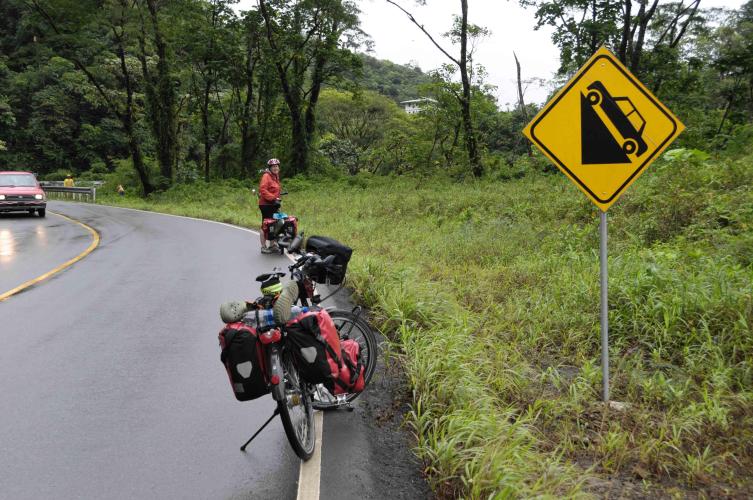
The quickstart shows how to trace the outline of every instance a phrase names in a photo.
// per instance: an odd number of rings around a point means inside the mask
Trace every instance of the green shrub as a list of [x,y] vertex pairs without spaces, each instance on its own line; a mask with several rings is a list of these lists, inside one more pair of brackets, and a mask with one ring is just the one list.
[[747,155],[753,150],[753,124],[750,123],[737,126],[731,136],[726,145],[726,149],[729,154],[737,157]]
[[69,171],[71,170],[61,169],[53,172],[49,173],[43,177],[43,180],[50,181],[62,181],[73,172]]

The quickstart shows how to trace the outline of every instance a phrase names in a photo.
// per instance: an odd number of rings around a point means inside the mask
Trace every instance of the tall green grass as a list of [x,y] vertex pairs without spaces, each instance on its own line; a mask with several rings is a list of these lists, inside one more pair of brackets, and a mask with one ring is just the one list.
[[[753,474],[753,159],[709,159],[692,152],[676,151],[652,167],[609,212],[610,345],[612,398],[629,404],[620,412],[600,405],[598,212],[563,176],[530,173],[519,180],[455,183],[450,180],[363,176],[341,181],[293,181],[285,209],[299,216],[308,234],[325,234],[345,242],[356,250],[349,271],[358,299],[370,307],[375,319],[397,348],[413,394],[408,421],[433,488],[442,497],[490,498],[600,494],[609,479],[635,483],[634,495],[683,495],[689,488],[707,496],[752,494]],[[205,185],[179,186],[149,201],[110,199],[117,203],[253,226],[258,224],[258,213],[248,191],[235,183]]]

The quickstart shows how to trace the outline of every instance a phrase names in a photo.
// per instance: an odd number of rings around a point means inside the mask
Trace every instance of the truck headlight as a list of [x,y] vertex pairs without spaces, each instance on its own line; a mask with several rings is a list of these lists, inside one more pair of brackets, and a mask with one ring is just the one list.
[[34,199],[41,200],[44,198],[42,194],[36,194]]
[[5,195],[0,194],[0,200],[5,200]]

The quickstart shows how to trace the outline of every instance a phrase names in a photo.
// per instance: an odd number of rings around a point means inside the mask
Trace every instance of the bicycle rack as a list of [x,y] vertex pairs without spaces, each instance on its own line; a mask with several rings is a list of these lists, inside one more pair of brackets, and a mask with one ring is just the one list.
[[279,415],[279,409],[276,407],[271,417],[261,426],[245,444],[241,446],[240,451],[245,452],[246,447],[250,444],[252,440],[256,438],[261,431],[277,416]]
[[356,323],[360,317],[362,310],[361,306],[355,306],[351,312],[355,316],[355,321],[352,322],[346,332],[345,330],[340,332],[342,339],[346,339],[350,338],[350,333],[354,327]]

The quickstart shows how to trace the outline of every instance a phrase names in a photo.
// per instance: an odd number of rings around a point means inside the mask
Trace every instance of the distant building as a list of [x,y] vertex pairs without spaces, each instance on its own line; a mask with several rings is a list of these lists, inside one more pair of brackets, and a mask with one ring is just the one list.
[[409,114],[416,114],[424,110],[427,106],[438,103],[435,99],[427,98],[419,98],[417,99],[409,100],[400,102],[401,107]]

